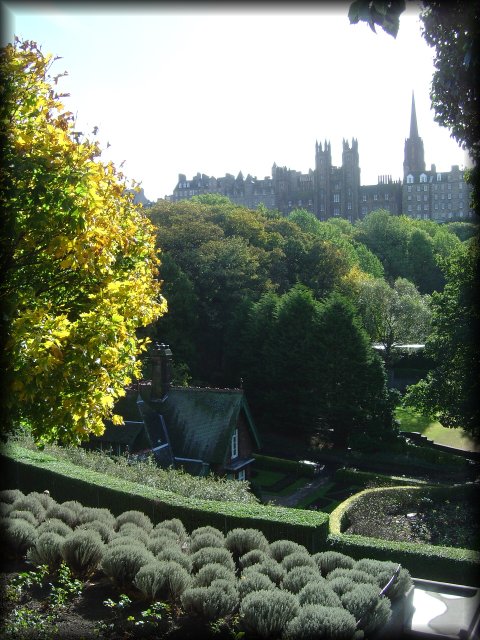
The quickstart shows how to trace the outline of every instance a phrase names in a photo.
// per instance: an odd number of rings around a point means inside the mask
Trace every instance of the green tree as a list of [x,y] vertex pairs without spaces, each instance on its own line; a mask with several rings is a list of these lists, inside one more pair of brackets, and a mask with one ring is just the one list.
[[459,247],[455,253],[444,264],[446,283],[443,292],[432,294],[432,330],[426,345],[426,354],[432,358],[435,365],[426,378],[410,388],[405,399],[406,404],[413,406],[427,415],[436,416],[445,427],[462,427],[478,440],[480,439],[480,414],[479,410],[480,376],[480,349],[478,345],[478,339],[480,327],[480,315],[478,301],[479,238],[467,245]]
[[16,421],[27,420],[37,442],[54,441],[77,443],[104,430],[103,418],[110,417],[117,423],[122,419],[112,415],[112,407],[127,383],[140,374],[141,364],[139,357],[147,344],[136,336],[136,329],[152,322],[166,310],[157,279],[158,260],[153,229],[139,206],[133,205],[133,195],[127,193],[125,180],[112,164],[99,161],[100,151],[97,144],[84,139],[74,128],[74,117],[64,109],[55,87],[59,76],[53,79],[49,75],[53,57],[44,55],[34,42],[16,40],[1,50],[3,167],[1,178],[2,209],[10,223],[10,234],[0,293],[3,308],[8,310],[6,351],[9,386],[8,407]]
[[319,426],[323,432],[330,432],[335,446],[344,447],[367,435],[378,448],[392,437],[394,430],[393,406],[387,386],[385,370],[380,358],[371,347],[370,340],[358,317],[351,302],[337,294],[332,294],[327,300],[323,310],[318,342],[315,346],[322,366],[317,374],[319,379],[316,391],[320,404],[319,415]]
[[395,345],[403,343],[423,343],[429,335],[431,314],[429,305],[430,295],[421,295],[413,283],[405,279],[398,278],[392,287],[384,279],[373,279],[364,281],[361,285],[357,302],[358,311],[363,321],[364,326],[373,342],[381,344],[384,349],[385,361],[388,367],[393,364],[393,349]]

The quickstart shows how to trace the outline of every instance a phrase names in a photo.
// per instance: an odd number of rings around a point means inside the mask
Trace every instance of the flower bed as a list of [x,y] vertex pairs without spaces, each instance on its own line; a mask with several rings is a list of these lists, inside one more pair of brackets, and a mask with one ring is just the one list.
[[[394,562],[357,559],[332,551],[309,553],[305,547],[290,540],[269,541],[258,529],[235,528],[225,532],[207,525],[188,531],[180,519],[172,518],[154,524],[143,512],[132,510],[114,516],[108,509],[87,507],[76,501],[56,502],[49,494],[33,492],[25,495],[17,489],[0,492],[3,544],[10,557],[20,562],[26,558],[34,569],[9,582],[6,591],[10,604],[3,638],[15,638],[20,624],[34,627],[47,638],[67,637],[58,626],[62,611],[85,590],[95,585],[110,589],[111,597],[105,599],[105,616],[94,625],[98,637],[110,638],[131,637],[187,637],[195,631],[198,637],[246,633],[247,637],[292,640],[303,638],[336,637],[348,640],[370,636],[387,624],[391,616],[392,604],[402,599],[413,583],[409,573]],[[44,608],[37,612],[25,605],[25,595],[33,588],[44,589]]]

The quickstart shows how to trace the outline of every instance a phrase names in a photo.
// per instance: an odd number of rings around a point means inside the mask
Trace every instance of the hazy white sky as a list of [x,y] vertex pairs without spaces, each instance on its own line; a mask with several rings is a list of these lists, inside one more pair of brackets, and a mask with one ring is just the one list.
[[151,201],[172,193],[181,172],[189,179],[198,172],[219,177],[229,173],[264,177],[271,174],[272,163],[305,172],[314,167],[314,141],[330,140],[334,165],[341,165],[342,139],[358,138],[362,185],[376,183],[379,175],[390,174],[395,180],[402,177],[404,142],[409,133],[411,95],[414,90],[419,132],[424,141],[427,169],[434,162],[439,170],[449,170],[452,164],[468,165],[468,158],[445,129],[435,123],[429,97],[433,66],[433,52],[423,40],[415,2],[402,17],[397,40],[379,30],[375,35],[366,24],[350,25],[347,15],[349,3],[321,4],[251,4],[113,3],[104,5],[58,2],[18,2],[4,1],[4,39],[12,40],[14,34],[42,45],[42,51],[63,57],[53,67],[54,74],[67,70],[69,75],[60,81],[60,89],[72,95],[64,104],[78,116],[78,129],[89,133],[96,125],[104,159],[124,164],[122,170],[128,176],[140,182]]

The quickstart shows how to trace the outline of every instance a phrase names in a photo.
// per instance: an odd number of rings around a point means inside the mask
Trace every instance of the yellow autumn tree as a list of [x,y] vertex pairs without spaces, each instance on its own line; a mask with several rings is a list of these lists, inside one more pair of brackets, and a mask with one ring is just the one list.
[[121,418],[111,414],[115,400],[124,393],[124,387],[140,374],[139,354],[146,348],[146,340],[138,338],[136,330],[153,322],[167,310],[157,277],[158,259],[153,228],[127,188],[126,178],[110,163],[101,162],[99,145],[76,133],[73,115],[65,109],[56,88],[58,77],[49,75],[56,58],[43,54],[36,42],[16,40],[1,50],[2,98],[2,147],[1,201],[7,232],[2,239],[3,276],[0,286],[3,318],[8,389],[6,395],[10,417],[27,422],[37,442],[80,443],[91,435],[103,433],[105,417],[120,424]]

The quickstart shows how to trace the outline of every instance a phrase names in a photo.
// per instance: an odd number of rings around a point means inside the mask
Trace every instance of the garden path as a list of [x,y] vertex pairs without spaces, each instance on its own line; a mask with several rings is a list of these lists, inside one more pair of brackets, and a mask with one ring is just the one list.
[[299,501],[303,499],[315,491],[330,480],[330,474],[326,475],[323,474],[307,482],[304,486],[299,488],[291,494],[283,496],[274,495],[270,495],[266,492],[263,492],[264,498],[275,505],[289,507],[295,507]]

